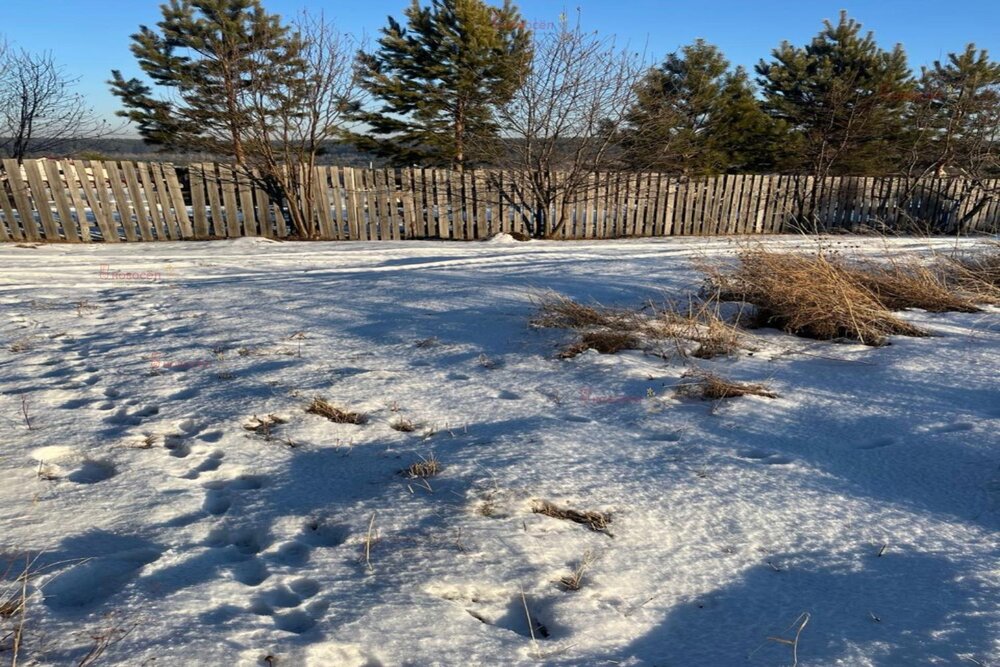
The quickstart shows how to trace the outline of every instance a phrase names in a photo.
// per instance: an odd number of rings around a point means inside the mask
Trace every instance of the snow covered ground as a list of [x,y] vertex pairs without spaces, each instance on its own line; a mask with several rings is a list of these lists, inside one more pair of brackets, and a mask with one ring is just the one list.
[[[1000,664],[1000,309],[974,314],[903,314],[936,336],[899,339],[879,349],[799,339],[770,330],[756,331],[758,351],[733,360],[666,360],[636,352],[557,359],[569,332],[529,329],[533,295],[549,288],[584,301],[631,305],[697,290],[701,278],[691,260],[732,257],[738,242],[723,238],[544,243],[283,243],[256,241],[0,248],[0,555],[36,554],[21,663],[76,664],[101,636],[114,640],[99,665],[791,665],[792,647],[767,637],[793,638],[803,612],[810,614],[797,644],[800,665]],[[736,379],[769,382],[780,398],[744,397],[716,404],[674,397],[672,388],[691,363]],[[611,513],[610,535],[530,511],[535,500]],[[827,242],[844,251],[878,254],[952,247],[955,241],[836,239]],[[337,424],[303,410],[316,395],[370,416],[365,425]],[[434,455],[442,473],[425,481],[402,477],[400,469]],[[272,414],[285,420],[266,436],[243,428],[251,419]],[[591,562],[577,591],[558,585],[587,555]],[[799,248],[812,242],[786,236],[767,243]],[[413,433],[391,428],[399,419],[415,422]]]

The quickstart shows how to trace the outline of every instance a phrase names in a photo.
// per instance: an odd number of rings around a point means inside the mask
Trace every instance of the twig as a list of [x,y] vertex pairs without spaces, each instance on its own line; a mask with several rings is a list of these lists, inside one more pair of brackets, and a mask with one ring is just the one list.
[[802,612],[792,624],[782,632],[786,632],[790,629],[797,626],[793,639],[776,636],[770,636],[749,654],[751,656],[755,653],[768,641],[791,646],[793,660],[792,667],[797,667],[798,661],[797,651],[801,633],[808,623],[811,617],[810,612]]
[[365,559],[366,565],[370,573],[374,573],[374,569],[370,561],[372,539],[374,522],[376,516],[376,512],[373,512],[370,520],[365,543]]
[[28,412],[27,396],[22,394],[21,403],[21,408],[22,414],[28,430],[32,430],[32,424],[31,424]]
[[534,626],[526,600],[526,597],[523,590],[523,586],[520,586],[520,591],[523,607],[525,611],[528,623],[529,632],[536,656],[540,654],[540,653],[534,631]]

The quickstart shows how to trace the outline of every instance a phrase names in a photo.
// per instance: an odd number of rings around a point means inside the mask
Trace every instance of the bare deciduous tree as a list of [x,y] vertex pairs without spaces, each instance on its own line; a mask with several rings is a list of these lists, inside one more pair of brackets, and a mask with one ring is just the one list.
[[0,46],[0,142],[0,146],[7,155],[21,162],[28,153],[45,153],[58,151],[75,140],[105,135],[110,132],[109,124],[97,116],[87,104],[84,96],[72,90],[79,79],[67,74],[64,68],[57,63],[50,52],[33,53],[23,49],[8,49],[5,56]]
[[534,237],[550,237],[558,233],[569,220],[576,203],[588,197],[593,174],[613,167],[615,138],[626,119],[635,86],[646,70],[644,56],[617,45],[614,40],[582,29],[578,20],[572,25],[563,20],[555,31],[536,33],[532,64],[510,101],[498,107],[496,121],[500,129],[500,140],[474,139],[476,155],[484,162],[508,171],[501,189],[509,203],[520,208],[525,225]]
[[355,39],[341,32],[321,14],[315,16],[303,11],[292,24],[299,43],[297,61],[285,80],[274,80],[274,71],[265,50],[258,51],[247,73],[248,84],[238,96],[237,112],[250,121],[239,127],[244,150],[244,169],[251,178],[258,180],[283,207],[297,232],[304,239],[319,235],[318,221],[313,213],[317,201],[316,166],[318,157],[328,143],[342,138],[347,130],[349,113],[357,109],[362,97],[354,64],[355,55],[360,45]]

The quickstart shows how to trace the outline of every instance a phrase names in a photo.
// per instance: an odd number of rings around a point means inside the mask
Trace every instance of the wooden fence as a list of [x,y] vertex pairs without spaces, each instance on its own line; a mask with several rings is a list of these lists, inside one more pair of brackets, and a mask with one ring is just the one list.
[[[892,178],[839,177],[824,179],[784,175],[729,175],[700,179],[682,179],[664,174],[611,172],[595,174],[573,194],[554,203],[563,214],[554,238],[587,239],[680,235],[767,234],[797,231],[880,229],[996,233],[1000,228],[1000,179],[982,182],[953,178],[934,178],[914,183]],[[291,239],[295,235],[282,210],[261,187],[229,166],[211,163],[179,167],[167,163],[40,159],[18,163],[4,159],[0,171],[0,241],[93,242],[231,238],[247,236]],[[462,173],[431,169],[362,169],[342,167],[316,167],[316,200],[312,213],[323,240],[484,239],[500,232],[528,232],[539,211],[528,192],[523,174],[474,169]]]

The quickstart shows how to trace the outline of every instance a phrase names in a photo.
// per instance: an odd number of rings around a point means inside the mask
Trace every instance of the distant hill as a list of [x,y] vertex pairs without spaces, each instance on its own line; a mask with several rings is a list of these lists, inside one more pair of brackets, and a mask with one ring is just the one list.
[[[141,139],[119,138],[103,138],[66,141],[57,152],[39,153],[29,153],[29,157],[48,157],[90,159],[103,159],[170,162],[176,164],[217,161],[219,157],[206,153],[165,151],[161,147],[148,145]],[[359,167],[366,167],[370,164],[377,166],[385,166],[385,160],[359,151],[350,145],[330,142],[319,159],[319,164]]]

